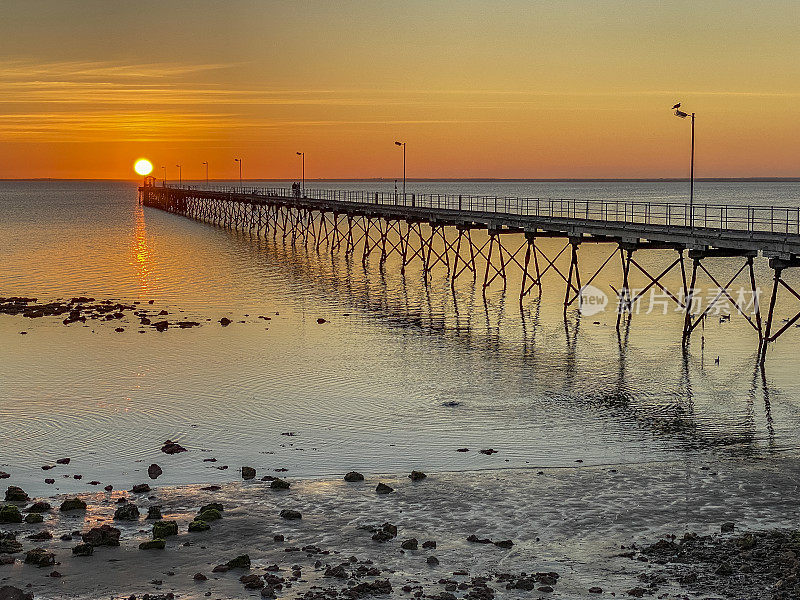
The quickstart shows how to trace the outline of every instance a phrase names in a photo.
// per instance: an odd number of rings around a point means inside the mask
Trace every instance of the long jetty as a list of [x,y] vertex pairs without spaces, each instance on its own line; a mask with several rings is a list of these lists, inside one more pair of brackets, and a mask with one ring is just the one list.
[[[360,256],[364,264],[374,254],[382,265],[392,254],[400,257],[400,271],[418,260],[426,277],[436,268],[446,268],[452,285],[467,272],[475,278],[482,275],[484,291],[497,281],[506,286],[508,268],[518,268],[523,273],[519,299],[540,290],[542,277],[550,271],[565,282],[564,311],[582,300],[582,292],[617,255],[620,259],[621,279],[618,291],[617,328],[632,316],[635,303],[655,286],[685,312],[682,340],[686,348],[693,333],[720,300],[728,299],[758,335],[758,359],[763,365],[768,345],[788,330],[800,317],[799,312],[776,328],[773,319],[781,287],[799,301],[800,295],[783,277],[784,270],[800,266],[800,208],[790,207],[660,203],[629,201],[487,197],[460,195],[244,187],[202,188],[183,186],[157,186],[151,177],[138,189],[141,204],[224,227],[249,231],[291,242]],[[608,259],[582,283],[578,248],[587,243],[612,245]],[[752,261],[759,256],[766,257],[774,274],[765,322],[762,317]],[[675,260],[661,272],[652,275],[633,256],[644,250],[676,251]],[[706,274],[718,287],[717,295],[702,312],[693,311],[698,271]],[[703,260],[721,257],[739,262],[739,270],[726,282],[720,282]],[[754,299],[750,315],[741,301],[733,297],[730,286],[741,276],[747,278]],[[548,256],[537,242],[545,237],[565,240],[560,252]],[[649,283],[640,291],[629,288],[631,266],[645,275]],[[668,289],[663,280],[674,270],[680,270],[682,288],[675,292]],[[472,239],[474,230],[485,230],[489,238],[481,244]],[[568,270],[555,264],[564,253],[570,258]],[[512,243],[508,234],[523,234],[522,244]]]

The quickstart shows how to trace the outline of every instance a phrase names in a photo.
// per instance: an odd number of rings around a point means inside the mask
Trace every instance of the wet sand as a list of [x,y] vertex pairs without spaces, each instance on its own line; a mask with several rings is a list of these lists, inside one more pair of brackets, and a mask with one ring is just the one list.
[[[347,581],[324,576],[326,569],[356,557],[353,569],[371,560],[382,573],[359,578],[358,582],[388,579],[392,586],[392,597],[413,597],[420,589],[426,597],[441,597],[449,581],[469,583],[474,576],[492,576],[486,585],[496,597],[571,598],[625,596],[656,566],[623,555],[632,544],[646,545],[670,534],[719,532],[722,523],[735,522],[736,532],[794,525],[798,519],[797,489],[800,484],[800,460],[772,457],[764,460],[728,459],[711,462],[687,461],[638,465],[432,474],[416,483],[403,474],[366,477],[364,482],[348,483],[342,480],[292,480],[289,490],[275,490],[260,480],[232,482],[213,492],[200,486],[155,485],[149,494],[118,492],[80,495],[90,505],[86,512],[59,513],[60,498],[54,498],[42,524],[1,525],[0,531],[17,533],[25,551],[39,546],[55,553],[56,566],[40,568],[22,563],[24,551],[13,565],[0,565],[0,585],[30,586],[37,598],[110,598],[172,593],[181,598],[231,598],[260,597],[259,590],[246,590],[238,578],[248,574],[263,574],[268,565],[280,566],[279,576],[291,577],[293,565],[300,565],[300,578],[276,593],[279,598],[301,597],[315,586],[347,589]],[[61,541],[60,535],[108,523],[122,530],[120,547],[98,547],[90,558],[73,556],[70,549],[81,540]],[[167,538],[166,550],[138,550],[139,543],[151,538],[152,521],[143,520],[149,506],[161,506],[164,518],[178,521],[180,535]],[[560,575],[552,591],[506,589],[508,582],[496,574],[506,573],[518,578],[521,573],[555,572]],[[224,505],[223,518],[212,523],[210,532],[187,533],[187,527],[202,504],[219,501]],[[119,497],[125,495],[144,512],[139,522],[111,521]],[[252,561],[251,569],[214,573],[211,569],[245,553]],[[382,543],[373,541],[370,529],[387,522],[397,526],[397,537]],[[683,598],[690,592],[667,580],[656,587],[658,597]],[[513,540],[511,549],[466,541],[470,535],[494,541]],[[26,538],[44,528],[53,534],[52,541],[36,542]],[[287,520],[278,516],[284,508],[302,512],[302,520]],[[396,491],[382,496],[374,491],[378,481],[390,485]],[[402,541],[417,538],[418,550],[401,550]],[[311,544],[328,553],[287,551]],[[474,587],[452,592],[458,597],[469,597]],[[423,541],[436,540],[436,549],[422,549]],[[192,577],[200,571],[209,579],[198,583]],[[438,558],[439,566],[427,564],[430,556]],[[273,541],[276,533],[285,536],[284,542]],[[54,569],[63,577],[48,577]],[[597,585],[603,593],[588,591]]]

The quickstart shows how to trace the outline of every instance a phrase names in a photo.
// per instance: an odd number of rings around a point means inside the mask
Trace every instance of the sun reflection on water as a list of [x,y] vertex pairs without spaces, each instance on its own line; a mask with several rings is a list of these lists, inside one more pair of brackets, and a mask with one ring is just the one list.
[[131,248],[132,252],[132,260],[131,264],[136,267],[140,290],[143,294],[148,291],[150,287],[150,281],[152,273],[152,260],[151,251],[148,245],[146,227],[143,208],[141,205],[137,205],[135,212],[135,224],[134,235]]

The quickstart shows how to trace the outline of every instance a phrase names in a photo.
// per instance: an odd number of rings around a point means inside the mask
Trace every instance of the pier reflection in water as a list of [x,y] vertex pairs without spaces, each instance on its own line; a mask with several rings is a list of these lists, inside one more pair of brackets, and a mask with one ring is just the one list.
[[[51,189],[33,186],[4,197],[7,207],[0,225],[0,251],[6,267],[0,274],[2,293],[54,298],[82,294],[147,302],[204,323],[200,328],[138,334],[135,322],[119,335],[111,328],[86,328],[0,315],[0,438],[14,441],[3,462],[39,482],[42,456],[72,455],[87,479],[137,483],[136,460],[152,461],[164,439],[177,439],[192,451],[210,450],[222,465],[252,464],[260,469],[287,468],[293,477],[329,475],[351,470],[389,472],[420,468],[434,471],[590,464],[651,462],[707,453],[741,456],[795,453],[800,439],[797,366],[790,339],[771,350],[765,374],[756,368],[752,331],[743,319],[710,319],[684,355],[680,340],[682,313],[636,314],[618,334],[614,310],[579,319],[574,309],[563,319],[563,282],[545,277],[542,291],[518,303],[518,281],[490,288],[484,301],[481,286],[463,276],[453,290],[441,269],[426,283],[418,269],[410,267],[402,277],[390,262],[378,265],[217,228],[135,205],[135,186],[116,184],[51,184]],[[229,480],[226,473],[182,457],[177,481],[200,482]],[[656,273],[672,259],[653,251],[642,260]],[[587,271],[607,257],[587,247],[582,258]],[[25,233],[18,231],[15,211],[29,219]],[[60,490],[85,489],[82,483],[64,480]],[[593,283],[609,293],[610,277]],[[216,322],[224,315],[235,322],[225,329]],[[488,457],[477,450],[490,447],[500,451]],[[54,218],[53,206],[70,206]]]

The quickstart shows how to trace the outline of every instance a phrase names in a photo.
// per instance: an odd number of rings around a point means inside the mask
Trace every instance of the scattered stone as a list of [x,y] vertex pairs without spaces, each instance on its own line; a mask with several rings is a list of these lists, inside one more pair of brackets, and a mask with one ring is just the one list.
[[413,481],[418,481],[427,478],[427,476],[424,472],[413,470],[409,476],[409,478]]
[[345,482],[357,482],[362,481],[365,479],[363,474],[359,473],[360,472],[350,471],[344,477]]
[[198,572],[193,576],[193,580],[201,582],[203,581],[207,581],[208,577],[203,574],[204,573]]
[[380,529],[374,531],[372,538],[372,540],[383,543],[395,538],[397,535],[398,531],[396,526],[387,522],[382,525]]
[[151,491],[149,484],[144,483],[140,484],[137,484],[132,487],[131,492],[138,494],[147,493]]
[[209,510],[215,510],[223,513],[224,508],[222,504],[218,502],[213,502],[203,506],[199,509],[199,513],[205,512]]
[[44,519],[43,518],[42,514],[38,513],[30,513],[25,516],[25,522],[29,524],[35,524],[42,523]]
[[418,550],[418,540],[415,538],[411,538],[406,540],[401,543],[401,548],[405,550]]
[[6,479],[11,477],[12,476],[8,473],[3,471],[0,471],[0,479]]
[[54,570],[49,575],[49,577],[54,578],[61,578],[62,576],[63,575],[59,572]]
[[0,589],[0,600],[33,600],[34,597],[33,593],[23,591],[22,589],[12,586],[2,586]]
[[479,538],[474,534],[472,534],[466,538],[466,541],[473,543],[484,544],[491,544],[492,540],[488,538]]
[[251,565],[250,558],[248,554],[243,554],[245,555],[240,555],[228,561],[225,566],[226,566],[230,569],[234,569],[238,568],[245,569],[249,569]]
[[5,501],[10,502],[27,502],[29,498],[26,492],[21,488],[17,486],[9,486],[5,494]]
[[145,541],[139,544],[139,550],[150,550],[154,549],[161,550],[165,549],[166,543],[165,539],[161,538],[157,538]]
[[263,580],[259,576],[255,574],[251,574],[240,577],[240,582],[244,585],[245,589],[250,589],[254,590],[263,588],[265,584]]
[[148,467],[148,476],[154,480],[158,478],[163,472],[163,471],[159,465],[154,463]]
[[499,452],[491,448],[488,449],[481,449],[480,452],[481,454],[490,455]]
[[196,518],[196,520],[211,522],[222,518],[220,511],[215,508],[211,507],[206,507]]
[[426,561],[429,566],[433,566],[434,567],[439,565],[440,561],[434,556],[429,556]]
[[46,478],[44,481],[46,484],[51,485],[55,483],[55,479],[51,478]]
[[721,525],[721,532],[724,533],[729,533],[734,531],[735,529],[735,524],[732,522],[726,522]]
[[393,492],[394,490],[393,488],[381,482],[380,481],[377,485],[375,490],[377,494],[388,494]]
[[436,549],[437,545],[436,541],[432,540],[428,540],[428,541],[423,542],[422,547],[425,549]]
[[242,480],[252,480],[256,475],[256,471],[254,468],[245,466],[246,467],[242,467]]
[[455,451],[463,453],[469,452],[469,448],[460,448]]
[[168,536],[173,536],[178,534],[178,525],[176,521],[170,520],[163,520],[157,521],[153,524],[153,539],[157,539],[164,538]]
[[289,520],[293,520],[302,519],[302,514],[298,511],[290,509],[283,509],[280,513],[280,517]]
[[132,503],[126,503],[117,508],[114,515],[114,520],[138,521],[140,515],[140,511],[136,505]]
[[54,537],[48,530],[43,530],[35,534],[29,536],[29,540],[30,539],[37,541],[45,541],[50,540]]
[[15,533],[10,532],[8,533],[0,533],[0,554],[13,554],[21,552],[23,548],[22,544],[17,541]]
[[322,318],[317,318],[317,323],[319,324],[323,324],[327,322],[326,319]]
[[27,552],[24,561],[27,564],[31,564],[40,568],[52,565],[55,563],[55,556],[53,553],[49,552],[42,548],[36,548]]
[[270,486],[271,489],[281,490],[285,490],[290,488],[290,483],[280,478],[276,478],[271,481]]
[[590,593],[597,594],[602,594],[603,592],[602,588],[598,586],[593,586],[588,589],[589,594]]
[[106,524],[101,526],[93,528],[82,534],[82,539],[84,543],[94,546],[119,546],[120,530]]
[[508,549],[512,548],[514,544],[512,540],[504,540],[500,541],[494,542],[494,545],[500,548],[507,549]]
[[188,451],[184,447],[177,443],[170,440],[167,440],[164,444],[161,450],[164,453],[170,455]]
[[94,550],[94,546],[90,544],[86,543],[82,543],[77,545],[72,548],[72,554],[76,556],[91,556]]
[[148,509],[148,513],[146,519],[149,520],[162,520],[161,506],[149,506]]
[[223,327],[227,327],[232,321],[226,317],[224,317],[220,319],[219,322]]

